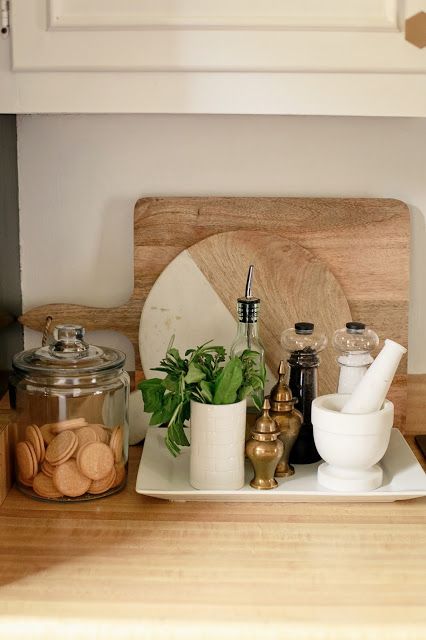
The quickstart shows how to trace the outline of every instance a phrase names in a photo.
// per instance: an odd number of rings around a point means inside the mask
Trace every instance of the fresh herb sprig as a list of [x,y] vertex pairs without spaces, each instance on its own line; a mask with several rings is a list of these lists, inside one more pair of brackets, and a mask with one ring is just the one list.
[[226,352],[224,347],[212,345],[208,342],[194,349],[188,349],[182,359],[177,349],[173,347],[171,342],[164,359],[160,361],[160,366],[152,369],[167,374],[164,378],[154,378],[142,381],[139,385],[143,398],[145,412],[152,413],[150,425],[168,424],[166,444],[172,455],[177,456],[182,446],[190,446],[184,430],[184,425],[190,416],[190,400],[202,403],[219,405],[235,403],[251,396],[255,405],[260,410],[262,403],[265,378],[265,367],[259,367],[259,353],[247,349],[239,356],[230,358],[225,365]]

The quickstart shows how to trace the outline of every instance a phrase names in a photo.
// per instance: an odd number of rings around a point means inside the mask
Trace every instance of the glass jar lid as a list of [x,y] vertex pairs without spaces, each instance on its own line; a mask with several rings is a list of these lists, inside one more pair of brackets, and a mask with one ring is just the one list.
[[369,353],[378,347],[379,343],[378,335],[370,328],[360,322],[348,322],[345,327],[336,331],[333,336],[333,345],[336,350],[344,354]]
[[56,375],[81,375],[121,368],[125,361],[125,354],[115,349],[90,345],[84,341],[84,329],[81,325],[65,324],[56,326],[53,332],[54,341],[51,345],[20,352],[13,357],[13,365],[16,371]]
[[285,350],[291,353],[299,353],[306,352],[307,354],[314,353],[318,353],[326,347],[327,343],[327,338],[325,334],[315,329],[314,323],[309,322],[296,322],[293,328],[286,329],[281,335],[281,344]]

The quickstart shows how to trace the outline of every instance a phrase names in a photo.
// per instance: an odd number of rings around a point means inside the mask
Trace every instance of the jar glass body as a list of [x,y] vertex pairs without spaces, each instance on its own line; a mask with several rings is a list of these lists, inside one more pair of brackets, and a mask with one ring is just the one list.
[[42,372],[26,372],[18,371],[14,382],[16,398],[17,426],[16,468],[17,486],[25,494],[41,500],[68,501],[90,500],[117,492],[125,486],[127,477],[128,443],[128,414],[129,376],[121,366],[107,371],[84,373]]

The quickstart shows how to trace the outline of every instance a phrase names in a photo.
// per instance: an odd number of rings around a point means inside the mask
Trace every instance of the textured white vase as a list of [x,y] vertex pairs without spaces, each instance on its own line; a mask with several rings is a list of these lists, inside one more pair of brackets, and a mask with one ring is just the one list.
[[244,486],[244,464],[246,413],[246,399],[235,404],[217,405],[203,404],[191,400],[190,471],[190,483],[195,489],[212,490],[238,490]]
[[331,490],[349,492],[364,492],[374,490],[381,486],[383,479],[383,469],[377,464],[385,454],[390,438],[394,415],[394,405],[386,399],[380,410],[366,414],[345,414],[341,410],[350,397],[349,395],[330,394],[316,398],[312,404],[312,416],[313,432],[316,448],[325,462],[318,467],[318,483]]

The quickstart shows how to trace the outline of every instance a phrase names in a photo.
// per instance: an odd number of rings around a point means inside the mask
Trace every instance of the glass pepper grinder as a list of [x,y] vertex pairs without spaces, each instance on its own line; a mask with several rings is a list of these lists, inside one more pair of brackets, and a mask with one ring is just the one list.
[[[259,316],[260,299],[252,295],[252,287],[254,267],[252,264],[249,268],[246,284],[245,295],[237,299],[238,328],[236,336],[230,348],[230,357],[241,356],[245,350],[249,350],[256,353],[255,362],[255,373],[265,381],[265,351],[259,336],[258,322]],[[247,403],[248,422],[248,428],[251,428],[263,405],[264,393],[263,388],[255,395],[254,399],[250,398]]]
[[325,334],[314,330],[314,324],[307,322],[296,322],[294,327],[286,330],[282,333],[281,340],[282,345],[290,355],[287,361],[290,369],[289,378],[289,385],[293,398],[297,398],[297,408],[302,414],[303,420],[299,434],[290,454],[290,464],[308,464],[316,462],[321,459],[315,446],[311,418],[311,404],[318,394],[318,369],[320,362],[319,353],[326,347],[327,341]]
[[379,341],[378,335],[364,324],[360,322],[348,322],[345,327],[336,331],[333,336],[333,346],[340,354],[337,358],[340,370],[337,393],[342,394],[351,394],[373,361],[371,354],[372,351],[377,348]]

